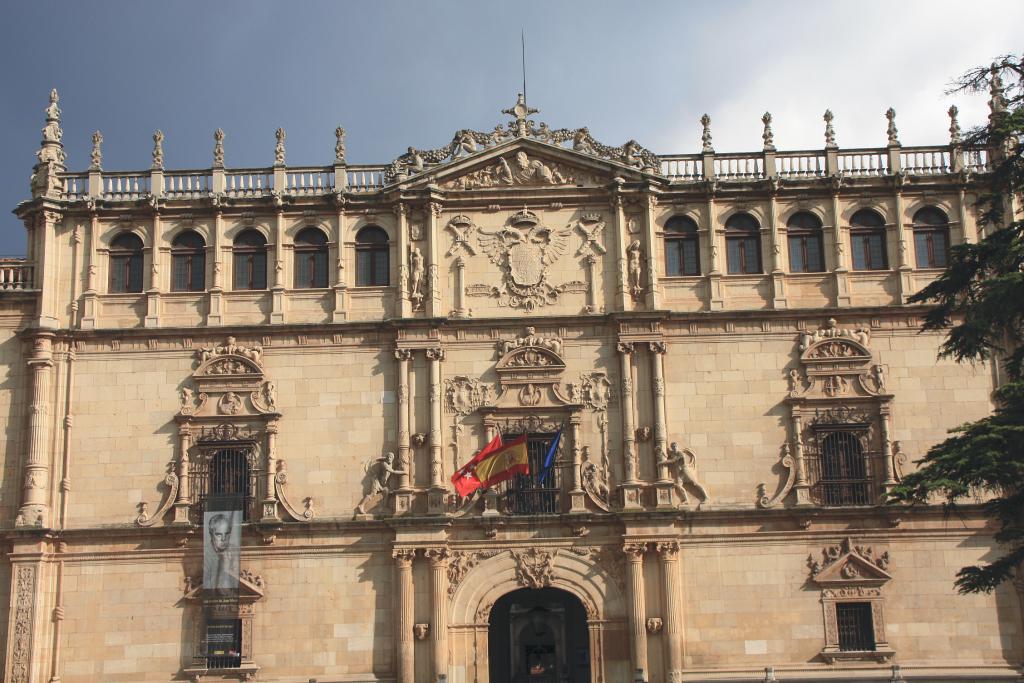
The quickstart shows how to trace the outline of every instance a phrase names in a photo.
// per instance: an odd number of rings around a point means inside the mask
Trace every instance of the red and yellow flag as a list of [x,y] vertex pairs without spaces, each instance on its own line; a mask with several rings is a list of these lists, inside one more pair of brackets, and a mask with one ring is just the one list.
[[460,497],[466,498],[478,489],[483,488],[483,484],[474,472],[474,468],[478,463],[487,458],[502,447],[503,443],[500,433],[480,451],[464,465],[453,474],[451,480],[455,489]]
[[488,488],[496,484],[511,478],[516,474],[529,474],[529,463],[527,445],[527,435],[523,435],[498,449],[485,458],[477,462],[473,467],[474,474],[484,488]]

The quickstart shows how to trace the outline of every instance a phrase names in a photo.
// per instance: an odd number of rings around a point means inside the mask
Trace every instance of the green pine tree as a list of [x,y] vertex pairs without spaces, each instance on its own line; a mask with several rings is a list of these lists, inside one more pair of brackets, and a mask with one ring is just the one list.
[[1017,208],[1024,190],[1024,160],[1019,142],[1024,126],[1024,63],[1019,56],[1005,55],[991,66],[972,69],[955,82],[951,92],[990,92],[988,125],[969,131],[963,138],[964,149],[988,148],[992,166],[977,206],[982,237],[976,244],[962,244],[951,248],[948,266],[940,277],[909,299],[911,303],[932,304],[923,329],[948,331],[939,355],[961,362],[995,362],[1000,383],[994,394],[996,408],[991,416],[953,429],[949,438],[930,449],[915,472],[906,476],[889,496],[893,503],[923,503],[940,496],[950,508],[964,498],[983,492],[988,498],[984,513],[997,524],[996,540],[1000,545],[1000,556],[988,564],[964,567],[958,572],[956,584],[961,593],[989,592],[1012,575],[1024,559],[1024,338],[1024,223]]

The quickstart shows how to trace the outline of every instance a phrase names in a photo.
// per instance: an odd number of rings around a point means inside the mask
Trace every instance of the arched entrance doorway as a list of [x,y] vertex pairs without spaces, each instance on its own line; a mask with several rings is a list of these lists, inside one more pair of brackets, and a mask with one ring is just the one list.
[[567,592],[556,588],[516,590],[501,597],[491,609],[488,633],[490,683],[590,683],[590,664],[589,641],[585,611],[579,599]]

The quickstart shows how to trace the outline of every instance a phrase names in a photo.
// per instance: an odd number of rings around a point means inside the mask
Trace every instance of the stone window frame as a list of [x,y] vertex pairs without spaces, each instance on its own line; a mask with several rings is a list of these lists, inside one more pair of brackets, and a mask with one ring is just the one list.
[[203,596],[202,580],[186,579],[185,608],[193,609],[193,616],[189,621],[193,626],[190,641],[192,648],[182,672],[192,683],[217,680],[227,680],[254,681],[260,668],[254,658],[254,622],[256,611],[256,603],[264,597],[265,583],[262,576],[243,569],[240,573],[237,611],[217,615],[224,618],[235,618],[241,620],[241,662],[238,667],[218,668],[214,669],[207,666],[207,658],[203,653],[203,642],[207,624],[206,616],[207,606]]

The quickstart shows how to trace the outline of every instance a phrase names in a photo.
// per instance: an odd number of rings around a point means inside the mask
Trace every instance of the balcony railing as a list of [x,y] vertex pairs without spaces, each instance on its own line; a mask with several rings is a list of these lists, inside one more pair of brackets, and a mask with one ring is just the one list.
[[513,486],[504,492],[504,507],[506,512],[515,515],[550,515],[560,513],[560,489],[555,487],[523,487]]
[[23,259],[13,258],[0,258],[0,291],[11,290],[30,290],[34,288],[33,271],[33,266]]

